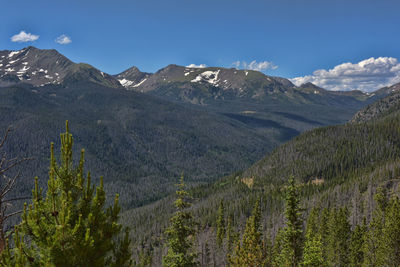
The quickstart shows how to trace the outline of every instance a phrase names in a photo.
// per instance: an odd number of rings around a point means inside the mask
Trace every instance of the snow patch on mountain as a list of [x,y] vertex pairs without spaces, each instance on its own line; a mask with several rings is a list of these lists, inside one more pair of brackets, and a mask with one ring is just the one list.
[[8,58],[10,58],[14,56],[15,55],[17,55],[23,51],[24,50],[21,50],[17,51],[13,51],[9,53]]
[[138,87],[142,84],[148,79],[146,78],[144,79],[137,84],[135,85],[132,86],[134,87]]
[[216,70],[218,71],[206,71],[198,75],[195,79],[191,80],[192,83],[201,82],[206,82],[211,84],[215,86],[218,86],[218,81],[219,83],[218,77],[220,70]]
[[134,82],[130,80],[124,79],[120,79],[122,80],[118,80],[121,84],[122,86],[127,87],[131,86]]

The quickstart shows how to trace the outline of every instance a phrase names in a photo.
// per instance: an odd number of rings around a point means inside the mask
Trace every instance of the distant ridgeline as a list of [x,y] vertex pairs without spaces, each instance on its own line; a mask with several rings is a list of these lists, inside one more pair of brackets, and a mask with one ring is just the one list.
[[120,203],[126,208],[133,208],[160,199],[172,192],[179,176],[183,171],[189,185],[209,184],[220,177],[249,167],[277,146],[304,131],[321,126],[345,123],[360,108],[390,93],[385,88],[372,95],[357,91],[349,92],[330,92],[309,83],[296,88],[288,79],[268,76],[256,71],[219,68],[193,68],[171,65],[153,74],[141,72],[134,67],[118,75],[109,75],[87,64],[74,63],[54,50],[42,50],[31,46],[18,51],[0,51],[0,130],[12,125],[14,129],[6,148],[9,155],[35,157],[34,161],[20,167],[25,181],[19,187],[20,194],[29,193],[32,187],[32,174],[43,178],[47,173],[49,142],[56,140],[65,120],[69,119],[76,142],[76,148],[85,147],[87,152],[86,159],[88,168],[97,176],[102,174],[107,192],[121,194]]
[[[199,224],[196,239],[196,249],[200,253],[199,260],[220,266],[230,262],[232,266],[240,266],[239,262],[267,262],[276,266],[286,266],[283,260],[294,253],[300,253],[296,263],[301,262],[307,266],[373,266],[398,266],[400,262],[398,257],[400,245],[400,203],[398,199],[400,192],[400,116],[399,85],[383,88],[391,94],[371,104],[357,113],[350,122],[344,125],[323,127],[308,131],[296,137],[275,149],[264,158],[243,172],[238,172],[213,183],[192,188],[190,192],[193,197],[193,214]],[[160,248],[164,241],[163,232],[173,211],[171,203],[172,197],[152,204],[125,212],[123,218],[134,229],[132,236],[134,243],[139,244],[143,252],[151,251],[154,266],[159,266],[161,261]],[[294,177],[298,200],[298,210],[302,215],[297,218],[302,226],[298,229],[290,228],[288,214],[288,201],[289,177]],[[256,222],[252,208],[259,198],[260,222]],[[298,240],[293,244],[288,244],[289,234],[300,229],[302,233],[292,240]],[[255,229],[251,230],[251,225],[260,225]],[[286,198],[286,214],[284,212]]]

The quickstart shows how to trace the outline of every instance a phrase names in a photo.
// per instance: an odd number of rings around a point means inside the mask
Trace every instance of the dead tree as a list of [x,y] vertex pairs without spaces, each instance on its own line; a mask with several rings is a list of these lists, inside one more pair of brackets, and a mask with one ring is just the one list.
[[14,174],[10,176],[8,175],[12,169],[16,168],[17,166],[26,161],[32,158],[19,158],[17,157],[9,159],[6,152],[4,150],[4,146],[11,131],[11,128],[8,128],[5,133],[3,137],[0,141],[0,254],[3,250],[7,239],[11,233],[6,233],[6,222],[9,218],[22,212],[22,210],[10,212],[9,209],[13,201],[28,199],[28,197],[7,198],[9,194],[15,186],[17,181],[20,177],[20,172],[18,171]]

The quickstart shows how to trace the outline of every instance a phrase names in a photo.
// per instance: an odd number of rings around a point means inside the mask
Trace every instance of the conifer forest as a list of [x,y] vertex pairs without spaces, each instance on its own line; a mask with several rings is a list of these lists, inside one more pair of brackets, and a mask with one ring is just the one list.
[[400,31],[399,22],[400,0],[337,0],[333,1],[257,0],[167,0],[83,0],[20,0],[1,2],[0,53],[0,267],[400,267]]

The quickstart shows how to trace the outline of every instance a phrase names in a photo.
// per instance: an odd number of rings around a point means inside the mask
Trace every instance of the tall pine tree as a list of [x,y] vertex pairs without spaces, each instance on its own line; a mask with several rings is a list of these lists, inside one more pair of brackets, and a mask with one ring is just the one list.
[[384,259],[382,253],[384,250],[384,245],[385,241],[383,238],[383,230],[385,222],[385,214],[388,204],[385,188],[379,187],[374,197],[374,199],[377,205],[372,215],[372,219],[369,224],[368,231],[366,234],[365,242],[363,244],[363,251],[364,259],[363,266],[382,266],[384,263]]
[[322,266],[326,266],[323,256],[323,247],[321,235],[319,231],[320,226],[319,223],[319,215],[320,209],[316,208],[313,208],[310,213],[307,220],[305,240],[303,255],[303,260],[301,264],[303,266],[316,266],[314,267]]
[[389,203],[387,208],[385,222],[383,230],[383,242],[378,254],[381,259],[384,266],[400,266],[400,199],[396,196],[391,199]]
[[350,246],[350,266],[355,267],[361,267],[363,262],[364,262],[364,254],[363,247],[367,230],[366,222],[365,217],[362,224],[363,225],[356,225],[353,232],[352,231]]
[[347,208],[343,207],[344,208],[336,209],[332,210],[330,214],[329,225],[328,246],[327,251],[328,261],[330,266],[348,266],[350,261],[349,258],[349,252],[351,232],[351,226],[348,219],[348,212]]
[[167,254],[163,258],[163,265],[171,267],[189,267],[198,265],[197,259],[197,254],[193,250],[193,243],[195,232],[195,224],[192,213],[188,209],[191,205],[186,199],[190,196],[185,190],[184,180],[182,175],[176,192],[177,198],[174,203],[177,210],[170,220],[171,224],[166,231],[168,251]]
[[[21,224],[16,227],[14,238],[15,248],[8,247],[6,253],[2,253],[2,261],[9,266],[83,266],[129,266],[131,263],[129,246],[130,241],[126,230],[125,237],[118,239],[123,227],[118,222],[120,208],[117,195],[115,199],[114,205],[105,209],[106,196],[103,187],[103,178],[100,179],[100,184],[96,189],[92,186],[90,174],[84,175],[84,151],[82,150],[79,163],[75,168],[73,162],[73,139],[66,122],[66,133],[61,134],[61,156],[59,164],[54,155],[54,144],[51,145],[51,155],[49,173],[48,188],[46,194],[38,186],[38,178],[35,179],[32,204],[25,206]],[[31,240],[26,245],[23,240]]]
[[255,204],[252,214],[248,219],[246,225],[244,233],[242,239],[242,243],[238,242],[233,255],[229,257],[229,259],[231,266],[243,266],[254,267],[263,266],[265,263],[265,254],[264,245],[262,241],[262,235],[260,227],[261,217],[260,202],[259,198]]
[[294,267],[299,266],[302,258],[303,246],[303,222],[302,215],[300,207],[300,201],[295,182],[292,176],[289,180],[289,184],[287,189],[285,210],[286,226],[283,231],[283,244],[282,257],[285,261],[284,265]]
[[323,249],[321,239],[321,237],[319,233],[313,234],[311,232],[307,232],[304,246],[303,259],[301,264],[302,266],[313,267],[319,267],[326,266],[323,256]]

